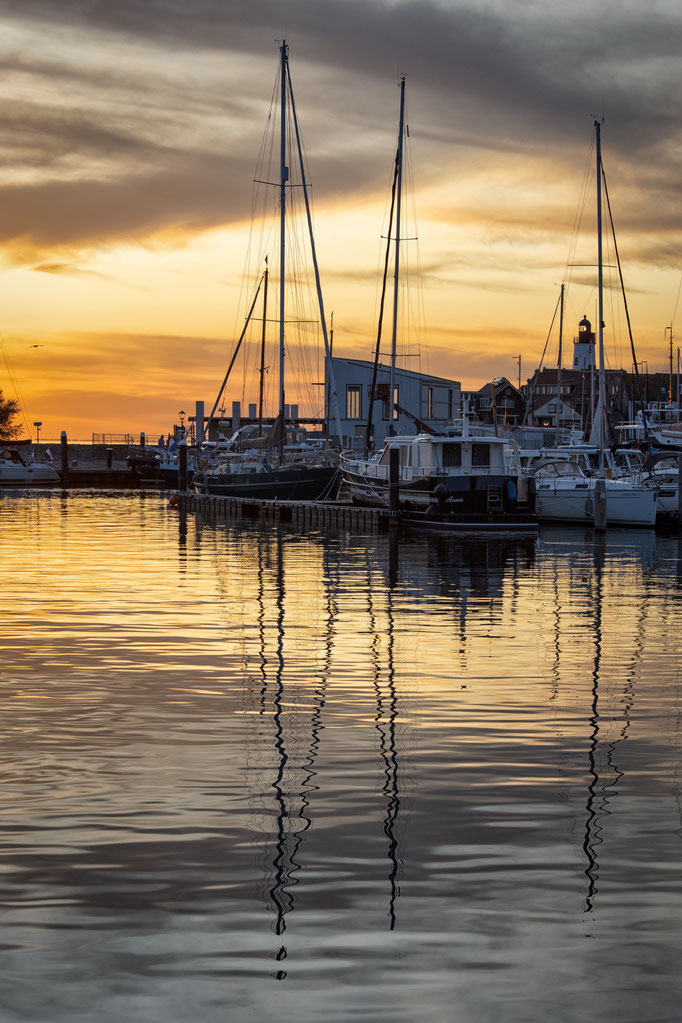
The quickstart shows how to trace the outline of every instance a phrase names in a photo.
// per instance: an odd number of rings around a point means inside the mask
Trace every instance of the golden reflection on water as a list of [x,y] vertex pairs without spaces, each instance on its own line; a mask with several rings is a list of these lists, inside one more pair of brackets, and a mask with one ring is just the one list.
[[[596,998],[610,1019],[631,1010],[648,1020],[646,957],[660,961],[658,1009],[673,1006],[676,972],[667,950],[681,932],[677,911],[680,840],[679,539],[650,533],[543,530],[537,540],[297,534],[291,529],[217,525],[170,511],[161,495],[40,495],[0,498],[1,608],[5,868],[2,884],[10,977],[20,978],[30,961],[71,964],[53,984],[56,1023],[89,991],[92,937],[107,954],[100,998],[122,1018],[185,1019],[188,990],[201,1019],[221,1018],[221,982],[230,977],[232,1018],[319,1020],[333,1003],[338,1020],[362,1011],[380,1020],[449,1019],[454,998],[470,1020],[557,1018],[557,1005],[572,1005],[566,1018],[587,1018]],[[7,993],[12,1011],[41,1019],[36,999]],[[609,978],[607,968],[626,962],[633,973],[629,992]],[[603,969],[595,969],[584,947],[587,935],[598,947]]]

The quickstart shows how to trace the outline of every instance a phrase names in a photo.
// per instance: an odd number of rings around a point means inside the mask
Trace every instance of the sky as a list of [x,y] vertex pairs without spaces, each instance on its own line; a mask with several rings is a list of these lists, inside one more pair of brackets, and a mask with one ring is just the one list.
[[[370,359],[373,354],[397,128],[400,76],[405,74],[409,131],[403,266],[411,288],[401,325],[414,321],[414,333],[399,340],[406,365],[478,388],[496,375],[525,380],[540,363],[562,282],[567,282],[564,340],[568,348],[583,314],[595,320],[596,251],[589,165],[595,117],[601,120],[604,161],[637,356],[649,372],[666,371],[671,332],[677,349],[682,211],[682,11],[674,0],[583,2],[495,0],[170,0],[1,0],[0,227],[2,294],[0,388],[21,402],[27,425],[40,420],[43,438],[89,439],[93,433],[163,433],[200,399],[211,407],[244,321],[244,302],[255,277],[244,277],[252,229],[253,182],[277,71],[279,42],[285,37],[311,183],[317,253],[327,318],[332,312],[334,355]],[[608,365],[633,369],[624,319],[610,288],[604,313]],[[224,400],[253,400],[242,374]],[[553,335],[544,362],[557,364]]]

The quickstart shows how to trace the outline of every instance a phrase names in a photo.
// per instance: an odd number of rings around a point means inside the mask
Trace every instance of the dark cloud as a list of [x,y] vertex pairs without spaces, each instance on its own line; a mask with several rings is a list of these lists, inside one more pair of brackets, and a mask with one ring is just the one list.
[[[171,228],[199,230],[248,217],[254,164],[276,66],[275,37],[286,32],[291,43],[292,71],[318,199],[350,200],[365,189],[384,190],[396,131],[398,72],[408,73],[408,104],[420,185],[445,172],[457,174],[457,154],[477,154],[479,167],[503,165],[505,154],[542,156],[546,178],[537,181],[538,196],[547,180],[580,173],[591,132],[591,116],[606,111],[605,146],[628,185],[627,229],[650,235],[657,217],[662,235],[660,259],[671,259],[671,235],[682,227],[679,130],[682,99],[679,64],[682,19],[676,5],[660,2],[646,9],[633,3],[513,5],[468,2],[296,0],[283,7],[274,0],[197,0],[191,5],[170,0],[120,0],[115,5],[81,0],[4,0],[4,17],[14,30],[38,31],[46,43],[38,51],[22,46],[20,31],[7,41],[3,72],[10,89],[16,76],[34,83],[32,93],[4,106],[0,126],[7,161],[0,191],[0,239],[29,241],[37,246],[88,245],[122,237],[141,237]],[[76,64],[48,46],[52,30],[80,42],[84,59]],[[519,226],[542,220],[525,204],[513,215]],[[503,213],[474,205],[466,213],[471,220]],[[555,226],[568,214],[555,208],[551,215]],[[115,47],[126,59],[107,57],[107,47]],[[60,103],[50,89],[59,90],[68,102]],[[474,171],[470,159],[461,173]]]

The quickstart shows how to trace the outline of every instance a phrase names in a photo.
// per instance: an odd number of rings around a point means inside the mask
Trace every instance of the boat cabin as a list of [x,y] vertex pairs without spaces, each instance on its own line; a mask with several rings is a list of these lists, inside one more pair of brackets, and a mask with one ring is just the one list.
[[420,434],[415,436],[398,436],[388,439],[378,461],[378,465],[389,467],[390,445],[397,445],[400,453],[399,462],[401,469],[416,470],[421,473],[425,470],[446,473],[483,475],[504,473],[506,469],[506,455],[510,444],[503,438],[491,436],[472,437]]

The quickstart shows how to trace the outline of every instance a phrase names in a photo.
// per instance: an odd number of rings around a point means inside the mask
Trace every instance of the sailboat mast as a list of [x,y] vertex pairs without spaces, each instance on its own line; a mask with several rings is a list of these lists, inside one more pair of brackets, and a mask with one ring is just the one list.
[[604,458],[606,401],[603,324],[603,252],[602,229],[602,191],[601,122],[595,120],[597,204],[597,251],[598,273],[598,321],[599,355],[599,399],[597,403],[597,411],[599,412],[601,401],[601,421],[599,425],[600,451],[600,471],[603,476],[604,468]]
[[389,410],[389,423],[387,433],[391,437],[394,433],[395,374],[396,362],[399,285],[400,250],[402,181],[403,159],[405,84],[405,76],[402,75],[400,85],[400,108],[398,142],[397,170],[396,226],[393,306],[393,316],[389,394],[388,406]]
[[266,266],[263,279],[264,283],[263,318],[261,336],[260,367],[259,392],[258,419],[258,437],[262,437],[263,415],[263,403],[264,383],[265,361],[265,351],[267,312],[268,285],[269,273],[266,256]]
[[285,392],[284,387],[284,335],[285,313],[285,259],[286,251],[285,228],[286,198],[286,188],[289,175],[289,171],[286,161],[286,75],[288,55],[288,49],[285,41],[283,41],[280,50],[281,65],[280,140],[280,300],[279,323],[279,389],[280,405],[279,409],[283,428],[284,424]]
[[556,431],[556,444],[558,445],[560,441],[561,411],[562,409],[561,386],[562,354],[563,330],[564,306],[564,294],[565,284],[562,282],[560,293],[560,309],[559,332],[558,360],[557,381],[557,408]]

